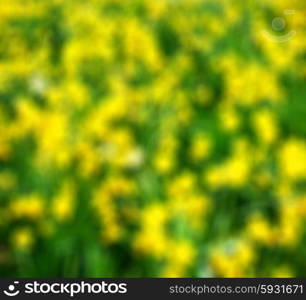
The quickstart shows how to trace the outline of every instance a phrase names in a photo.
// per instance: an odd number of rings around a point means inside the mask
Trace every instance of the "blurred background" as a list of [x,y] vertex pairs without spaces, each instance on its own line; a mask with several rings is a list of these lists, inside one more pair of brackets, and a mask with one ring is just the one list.
[[305,19],[306,5],[304,0],[155,0],[55,0],[51,1],[23,0],[0,0],[0,276],[57,277],[65,276],[104,277],[306,277],[306,84],[306,28]]

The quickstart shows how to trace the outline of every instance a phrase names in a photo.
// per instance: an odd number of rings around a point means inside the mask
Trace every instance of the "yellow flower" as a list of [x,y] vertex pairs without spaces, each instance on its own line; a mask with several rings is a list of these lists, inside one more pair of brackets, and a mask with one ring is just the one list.
[[228,246],[223,249],[219,247],[220,248],[213,249],[210,258],[210,262],[213,269],[217,276],[228,277],[245,277],[249,274],[250,270],[250,266],[254,263],[256,257],[255,252],[253,248],[251,243],[246,240],[240,240],[232,245]]
[[157,19],[164,15],[166,13],[168,4],[166,1],[160,1],[156,2],[148,1],[146,0],[145,3],[149,13],[152,18]]
[[188,267],[192,265],[195,259],[196,253],[195,247],[188,241],[186,240],[181,240],[177,241],[174,241],[170,242],[170,246],[168,250],[168,261],[169,261],[180,268],[186,269]]
[[168,187],[168,193],[170,197],[179,197],[188,195],[193,194],[194,191],[195,193],[196,178],[194,174],[190,172],[184,172],[176,177],[171,181],[169,182]]
[[51,111],[44,114],[41,118],[41,122],[36,126],[35,130],[36,134],[36,138],[38,145],[38,154],[36,158],[38,163],[55,163],[57,166],[62,167],[66,166],[72,158],[70,154],[72,141],[69,129],[68,120],[69,122],[68,114],[60,111]]
[[180,278],[184,277],[186,273],[184,269],[183,269],[179,266],[172,263],[170,263],[166,265],[162,271],[161,275],[159,276],[162,278]]
[[306,178],[306,143],[300,140],[296,139],[290,139],[283,144],[278,152],[278,158],[281,175],[289,179],[293,179],[293,180],[302,178]]
[[194,246],[190,242],[186,240],[173,240],[169,242],[169,244],[166,259],[166,264],[162,271],[161,277],[168,277],[172,278],[179,277],[184,277],[190,266],[193,265],[194,261],[196,258],[196,250]]
[[28,228],[22,228],[17,230],[13,233],[11,239],[14,249],[15,248],[19,250],[26,250],[32,247],[34,242],[33,232]]
[[136,235],[133,245],[136,252],[139,252],[158,259],[162,258],[167,254],[169,250],[168,245],[168,238],[162,228],[158,229],[155,229],[152,231],[147,228],[142,230]]
[[172,153],[171,155],[167,153],[158,153],[155,158],[154,162],[154,166],[159,173],[164,174],[165,174],[171,171],[173,168],[175,164],[174,159],[172,156]]
[[266,110],[256,112],[253,116],[253,124],[256,134],[260,141],[264,143],[269,144],[273,143],[277,139],[278,133],[278,129],[275,116],[270,112]]
[[205,174],[205,180],[213,187],[226,186],[226,185],[235,187],[239,187],[243,185],[247,182],[249,178],[251,165],[250,164],[250,158],[243,156],[236,156],[229,159],[222,165],[215,167],[211,167]]
[[111,222],[105,222],[105,227],[103,231],[102,232],[102,236],[103,240],[107,243],[113,243],[117,241],[121,238],[122,234],[122,230],[119,225],[114,222],[110,221]]
[[216,276],[221,277],[242,277],[243,272],[242,271],[239,267],[234,260],[233,260],[221,250],[219,249],[215,249],[212,254],[210,258],[210,264]]
[[167,235],[165,226],[168,219],[168,211],[164,205],[155,203],[150,205],[143,210],[140,222],[140,231],[136,234],[133,245],[135,250],[138,252],[150,255],[157,258],[161,258],[165,256],[168,252],[168,245],[169,243]]
[[30,100],[28,99],[21,99],[17,102],[16,106],[17,114],[17,119],[14,124],[13,122],[12,129],[12,135],[16,137],[18,137],[27,134],[32,131],[33,131],[38,128],[39,128],[41,119],[41,112],[39,108]]
[[279,218],[280,220],[278,228],[278,244],[286,246],[296,246],[302,236],[302,221],[300,207],[298,204],[297,200],[284,199],[280,204],[280,214]]
[[241,267],[246,268],[253,264],[255,260],[256,256],[256,254],[250,242],[246,241],[239,241],[236,247],[235,254],[235,258]]
[[252,149],[247,141],[243,138],[236,140],[233,147],[232,154],[224,163],[217,166],[213,166],[208,169],[204,174],[204,179],[210,186],[214,187],[227,186],[236,187],[240,187],[247,183],[249,179],[251,172],[253,162],[251,158]]
[[124,26],[122,27],[123,35],[124,46],[125,52],[127,56],[133,58],[137,58],[144,62],[151,70],[156,71],[160,70],[162,66],[163,58],[161,54],[155,39],[152,33],[147,26],[145,26],[139,22],[136,18],[128,18],[124,20]]
[[250,171],[250,165],[249,158],[243,156],[239,157],[238,156],[233,158],[228,161],[226,166],[225,173],[227,178],[226,179],[229,185],[234,186],[240,186],[246,183],[248,179]]
[[123,236],[124,230],[119,219],[119,215],[114,201],[116,196],[125,196],[130,195],[134,189],[134,185],[130,181],[123,178],[114,176],[114,177],[110,179],[101,185],[95,193],[93,200],[93,204],[95,209],[98,216],[98,220],[101,226],[101,236],[103,241],[107,243],[114,243],[120,240],[121,237]]
[[234,109],[228,108],[225,106],[221,106],[219,113],[219,119],[220,117],[222,127],[227,131],[233,131],[237,130],[240,124],[240,120],[238,115],[235,111]]
[[81,108],[87,103],[88,99],[88,92],[83,84],[75,80],[70,80],[63,83],[63,86],[58,86],[49,88],[47,92],[48,101],[49,101],[51,105],[59,107],[64,107],[69,105],[76,108]]
[[265,101],[268,99],[272,102],[278,102],[280,99],[280,89],[275,74],[265,66],[258,65],[254,63],[252,64],[247,64],[237,58],[234,58],[225,64],[224,71],[226,75],[225,83],[226,82],[225,92],[227,101],[234,103],[238,103],[244,106],[251,106],[259,102]]
[[296,222],[285,222],[281,224],[277,231],[278,237],[278,244],[282,246],[286,246],[291,247],[295,247],[301,238],[301,231],[300,229],[301,225],[299,221],[294,221]]
[[71,218],[74,212],[75,200],[75,189],[74,185],[70,182],[65,182],[67,183],[64,183],[61,189],[57,195],[53,198],[52,203],[51,209],[52,213],[57,220],[61,221],[65,221],[70,218]]
[[33,194],[33,195],[24,196],[20,197],[15,200],[13,200],[9,206],[9,210],[12,218],[23,218],[35,220],[42,218],[44,213],[44,200],[40,197],[37,195]]
[[207,158],[210,153],[211,145],[211,141],[210,139],[206,137],[201,135],[198,135],[194,137],[192,141],[190,152],[191,159],[196,162],[201,160]]
[[121,196],[127,196],[132,194],[136,189],[135,182],[134,182],[128,178],[126,178],[121,175],[111,175],[107,180],[104,185],[104,187],[105,191],[106,191],[112,195]]
[[264,244],[270,245],[276,242],[277,235],[276,237],[275,232],[276,231],[272,227],[262,216],[256,215],[255,214],[248,222],[248,224],[246,230],[247,237],[248,237],[252,240],[263,243]]
[[177,214],[180,216],[187,218],[188,222],[191,226],[194,229],[199,233],[203,227],[204,216],[209,212],[210,206],[212,202],[206,195],[198,194],[182,194],[182,195],[170,198],[169,203],[169,207],[173,215]]
[[160,143],[159,148],[153,159],[153,164],[157,171],[162,174],[166,174],[172,170],[174,168],[175,164],[175,154],[177,147],[177,142],[174,137],[170,136],[166,136],[161,139]]
[[102,162],[103,162],[102,157],[103,156],[99,153],[99,149],[93,145],[89,142],[82,141],[76,145],[75,150],[76,157],[78,158],[80,173],[82,176],[87,177],[91,176],[97,172],[101,166]]

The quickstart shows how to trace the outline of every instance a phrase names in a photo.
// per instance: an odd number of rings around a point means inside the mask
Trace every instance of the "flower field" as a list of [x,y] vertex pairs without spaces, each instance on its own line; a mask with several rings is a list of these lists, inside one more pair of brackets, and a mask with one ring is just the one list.
[[306,4],[304,0],[89,0],[0,0],[0,276],[59,277],[306,277],[306,266]]

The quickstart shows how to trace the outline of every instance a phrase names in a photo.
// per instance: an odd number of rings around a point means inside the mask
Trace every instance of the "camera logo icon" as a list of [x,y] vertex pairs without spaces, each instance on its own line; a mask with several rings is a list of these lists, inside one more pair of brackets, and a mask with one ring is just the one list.
[[19,294],[20,292],[17,288],[16,290],[16,285],[20,284],[19,283],[19,281],[14,281],[14,284],[10,284],[8,287],[8,291],[6,290],[3,291],[5,295],[10,296],[15,296]]
[[[286,19],[283,17],[275,17],[272,21],[271,27],[274,33],[272,33],[266,30],[263,30],[262,33],[264,37],[271,41],[278,43],[283,43],[288,41],[293,38],[296,34],[296,30],[290,30],[289,32],[282,34],[286,29],[287,25]],[[284,15],[287,16],[293,15],[295,14],[295,10],[291,9],[286,9],[288,10],[284,10]]]

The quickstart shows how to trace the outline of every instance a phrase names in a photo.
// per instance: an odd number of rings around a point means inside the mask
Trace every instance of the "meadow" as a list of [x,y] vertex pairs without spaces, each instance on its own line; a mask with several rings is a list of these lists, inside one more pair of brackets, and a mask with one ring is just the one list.
[[306,4],[304,0],[67,0],[0,0],[0,276],[43,277],[306,277],[306,33]]

